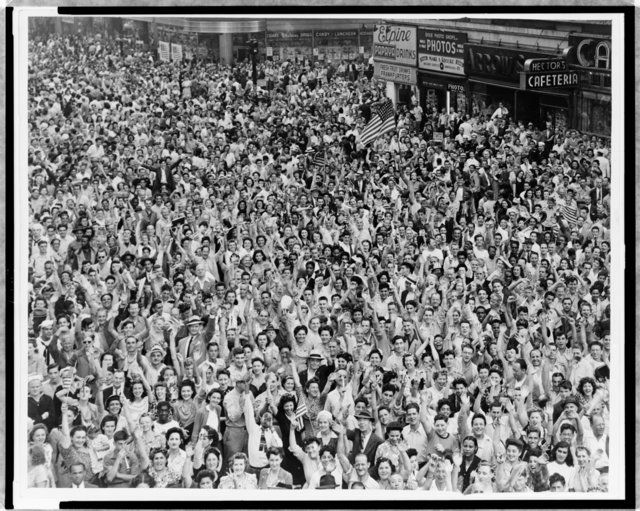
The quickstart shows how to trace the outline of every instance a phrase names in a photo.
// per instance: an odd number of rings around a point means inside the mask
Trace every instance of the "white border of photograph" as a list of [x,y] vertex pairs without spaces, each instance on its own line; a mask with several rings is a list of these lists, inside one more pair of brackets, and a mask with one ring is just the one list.
[[[26,290],[28,261],[28,168],[27,163],[28,141],[27,97],[28,21],[30,17],[58,17],[56,7],[15,7],[13,19],[14,49],[14,169],[7,169],[14,172],[14,248],[15,266],[13,276],[15,284],[14,327],[14,350],[14,388],[15,398],[14,433],[14,456],[13,504],[16,508],[47,509],[58,507],[61,501],[190,501],[259,501],[266,502],[279,500],[368,501],[426,500],[461,501],[505,501],[592,500],[625,499],[625,394],[614,389],[625,389],[624,352],[625,337],[624,256],[624,175],[625,171],[624,116],[633,114],[624,110],[624,15],[620,13],[561,14],[553,13],[527,14],[473,14],[466,17],[464,13],[440,14],[426,14],[417,9],[415,13],[398,15],[381,13],[352,16],[336,14],[314,15],[316,19],[351,19],[394,20],[415,23],[419,20],[450,19],[458,18],[566,20],[574,21],[609,20],[612,24],[612,57],[611,202],[611,268],[616,270],[611,275],[611,329],[610,458],[609,493],[554,493],[500,494],[463,496],[458,493],[426,494],[420,491],[348,490],[323,491],[315,490],[280,490],[241,492],[230,490],[166,489],[139,490],[133,489],[88,489],[80,490],[27,488],[27,431],[25,427],[27,416],[27,294]],[[262,19],[309,18],[304,15],[267,14],[252,17]],[[210,16],[200,15],[199,18],[249,18],[241,15]],[[152,15],[156,17],[177,17],[169,15]],[[633,94],[633,90],[627,90],[625,94]]]

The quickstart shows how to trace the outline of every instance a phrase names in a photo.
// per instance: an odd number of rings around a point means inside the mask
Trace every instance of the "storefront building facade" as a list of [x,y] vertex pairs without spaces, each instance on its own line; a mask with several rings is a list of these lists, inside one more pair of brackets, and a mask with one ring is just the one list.
[[464,62],[464,46],[467,41],[467,34],[460,32],[435,30],[418,26],[418,60],[420,99],[421,107],[427,112],[435,109],[441,113],[448,105],[456,111],[466,112],[468,107],[468,83],[465,75]]
[[609,137],[611,132],[611,121],[612,117],[611,102],[611,39],[600,35],[581,34],[569,36],[569,50],[567,54],[567,58],[570,69],[578,73],[580,81],[580,88],[576,91],[573,124],[576,128],[584,132]]
[[467,44],[465,48],[465,71],[469,79],[470,111],[491,115],[500,103],[509,111],[509,115],[516,121],[540,123],[542,129],[548,119],[555,126],[564,128],[568,127],[571,98],[570,92],[563,88],[539,88],[529,89],[521,87],[521,74],[525,72],[525,61],[536,59],[555,59],[559,56],[554,53],[533,51],[485,45]]
[[413,95],[417,95],[417,27],[412,25],[392,24],[385,24],[376,25],[373,37],[374,78],[384,81],[387,87],[386,94],[394,103],[409,104]]
[[[575,128],[587,133],[608,137],[611,129],[611,48],[610,25],[540,22],[540,29],[512,20],[503,24],[479,20],[438,20],[437,24],[433,22],[416,25],[417,89],[421,106],[429,112],[433,108],[442,113],[448,103],[458,114],[469,113],[491,115],[502,102],[512,120],[535,123],[543,130],[548,122],[555,128]],[[390,62],[387,55],[376,51],[376,41],[374,36],[374,62]],[[538,68],[527,68],[526,63],[535,61],[547,63]],[[407,71],[396,73],[396,81],[400,82],[399,76],[407,76]],[[597,30],[595,34],[584,32],[589,28]]]

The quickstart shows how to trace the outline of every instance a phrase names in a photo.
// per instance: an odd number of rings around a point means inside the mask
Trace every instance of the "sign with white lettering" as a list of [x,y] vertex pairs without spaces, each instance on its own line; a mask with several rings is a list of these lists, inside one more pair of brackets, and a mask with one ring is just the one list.
[[570,63],[579,65],[583,67],[600,69],[601,70],[611,70],[611,39],[586,37],[585,35],[575,34],[568,37],[569,47],[567,54]]
[[173,61],[178,61],[178,62],[182,61],[183,58],[182,45],[173,43],[171,43],[171,57]]
[[563,59],[527,59],[524,64],[524,72],[536,73],[549,72],[566,71],[567,69],[566,61]]
[[521,73],[521,79],[520,88],[524,90],[533,90],[557,88],[572,88],[579,85],[579,74],[574,71],[562,71],[558,72],[553,72],[530,74],[532,73]]
[[170,61],[170,47],[169,42],[163,41],[159,41],[158,51],[160,60],[165,61]]
[[417,82],[417,72],[415,68],[400,66],[379,62],[374,62],[374,77],[382,80],[409,85],[415,85]]
[[465,81],[463,78],[447,77],[431,74],[426,74],[420,73],[420,83],[426,90],[433,89],[446,90],[457,93],[465,93]]
[[467,41],[467,33],[443,31],[436,31],[424,28],[418,28],[418,68],[454,74],[464,75],[464,45]]
[[524,64],[527,59],[546,58],[557,58],[557,56],[533,51],[500,47],[495,47],[468,43],[465,46],[465,71],[467,75],[475,77],[485,77],[494,80],[496,80],[518,84],[520,79],[519,75],[524,69]]
[[411,26],[382,24],[384,25],[376,25],[373,38],[373,53],[374,61],[379,62],[386,62],[410,66],[416,66],[417,60],[417,28]]

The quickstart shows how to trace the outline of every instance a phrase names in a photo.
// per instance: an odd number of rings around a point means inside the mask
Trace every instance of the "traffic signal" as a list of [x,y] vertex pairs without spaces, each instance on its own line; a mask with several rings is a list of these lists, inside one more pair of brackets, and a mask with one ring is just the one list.
[[248,44],[250,53],[256,55],[258,54],[258,41],[255,39],[250,39],[249,41],[248,39]]

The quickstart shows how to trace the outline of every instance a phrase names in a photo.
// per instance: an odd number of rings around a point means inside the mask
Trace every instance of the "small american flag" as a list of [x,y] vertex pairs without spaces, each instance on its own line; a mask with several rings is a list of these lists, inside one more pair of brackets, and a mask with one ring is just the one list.
[[305,428],[304,427],[303,417],[308,414],[308,410],[306,405],[306,401],[302,395],[298,402],[298,403],[295,415],[296,420],[298,420],[301,428]]
[[316,152],[312,161],[312,164],[324,167],[326,164],[325,151],[323,150],[321,151]]
[[396,128],[395,116],[392,101],[388,98],[379,104],[371,107],[372,115],[371,119],[365,128],[362,134],[361,139],[362,144],[366,146],[369,143],[373,141],[380,136]]
[[578,208],[574,206],[564,205],[561,209],[561,213],[565,221],[571,225],[571,226],[575,226],[577,224],[578,214]]

